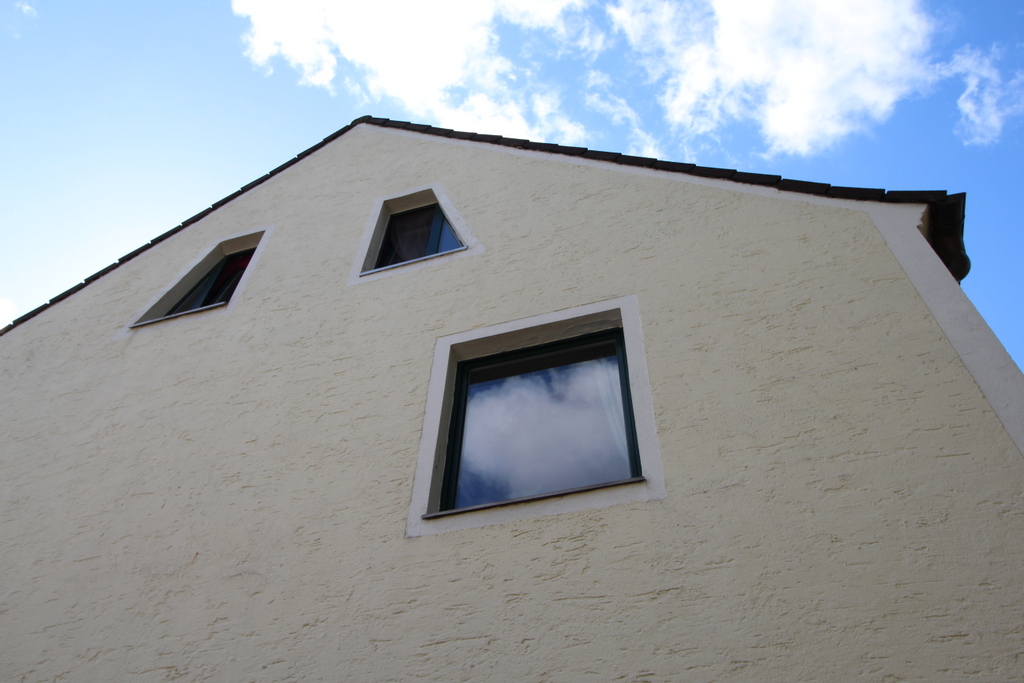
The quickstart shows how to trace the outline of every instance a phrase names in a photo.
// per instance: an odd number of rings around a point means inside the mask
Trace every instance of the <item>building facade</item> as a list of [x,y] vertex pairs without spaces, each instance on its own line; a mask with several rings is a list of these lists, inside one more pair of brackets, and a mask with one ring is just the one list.
[[967,268],[962,249],[962,197],[840,188],[429,128],[366,117],[22,319],[0,335],[0,577],[0,679],[14,681],[407,681],[639,681],[1012,680],[1024,678],[1024,379],[957,285]]

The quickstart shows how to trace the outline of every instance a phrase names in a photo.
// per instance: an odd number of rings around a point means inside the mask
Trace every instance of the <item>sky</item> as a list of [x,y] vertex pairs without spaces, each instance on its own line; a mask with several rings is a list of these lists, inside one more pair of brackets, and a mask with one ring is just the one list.
[[0,325],[26,313],[364,114],[847,186],[967,192],[965,240],[973,266],[962,287],[1019,365],[1024,363],[1024,219],[1016,204],[1024,195],[1024,3],[1018,0],[491,0],[369,3],[316,0],[92,0],[0,0]]

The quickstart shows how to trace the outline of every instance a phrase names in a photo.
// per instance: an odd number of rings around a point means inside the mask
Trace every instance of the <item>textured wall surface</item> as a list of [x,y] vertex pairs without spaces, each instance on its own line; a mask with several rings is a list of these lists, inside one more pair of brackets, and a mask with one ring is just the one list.
[[[1024,678],[1024,461],[859,202],[814,205],[795,195],[760,196],[733,185],[449,142],[362,126],[0,338],[0,681],[636,681],[1015,680]],[[631,294],[638,296],[668,498],[414,538],[404,535],[434,344],[442,336]],[[439,182],[486,251],[352,286],[345,285],[375,199]],[[226,237],[269,228],[261,253],[229,308],[125,330],[186,267]]]

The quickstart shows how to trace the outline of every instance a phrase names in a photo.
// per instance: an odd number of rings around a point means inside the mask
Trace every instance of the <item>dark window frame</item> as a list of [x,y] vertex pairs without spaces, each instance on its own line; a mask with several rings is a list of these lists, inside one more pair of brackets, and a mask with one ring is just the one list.
[[[457,364],[441,481],[439,510],[423,515],[425,519],[513,504],[624,484],[644,481],[642,471],[627,361],[624,335],[621,328],[614,328],[584,335],[463,361]],[[606,343],[614,343],[618,370],[630,474],[628,478],[591,484],[458,508],[456,502],[470,381],[473,372],[502,365],[530,369],[530,360],[544,364],[543,357],[564,356],[568,361],[546,367],[563,367],[586,359],[586,351]],[[572,361],[574,349],[582,358]],[[503,376],[511,376],[522,372],[511,372]]]

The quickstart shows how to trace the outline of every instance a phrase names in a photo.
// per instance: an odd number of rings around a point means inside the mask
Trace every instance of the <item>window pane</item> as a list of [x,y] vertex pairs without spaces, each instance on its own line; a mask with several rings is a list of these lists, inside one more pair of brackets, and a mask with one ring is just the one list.
[[236,253],[226,257],[223,268],[219,274],[204,305],[225,302],[229,300],[249,263],[255,250],[254,249]]
[[454,508],[460,508],[621,480],[632,476],[619,363],[614,342],[605,342],[481,367],[469,378]]
[[455,236],[450,225],[446,218],[443,223],[438,253],[442,253],[460,248],[463,246]]
[[215,271],[207,274],[176,304],[167,312],[167,315],[172,315],[180,312],[192,310],[201,307],[204,299],[209,290],[212,280],[215,276]]
[[393,215],[389,219],[377,264],[378,268],[405,262],[426,256],[434,217],[435,205]]
[[192,310],[217,303],[223,303],[229,300],[250,261],[256,249],[250,249],[226,256],[189,291],[185,296],[165,314],[169,315]]
[[381,268],[457,249],[463,246],[458,240],[450,224],[437,204],[401,213],[394,214],[389,217],[379,254],[374,267]]

